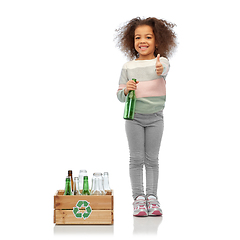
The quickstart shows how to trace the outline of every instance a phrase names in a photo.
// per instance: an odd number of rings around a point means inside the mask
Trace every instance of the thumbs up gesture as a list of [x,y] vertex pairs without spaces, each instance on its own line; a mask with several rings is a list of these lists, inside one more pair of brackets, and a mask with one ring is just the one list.
[[163,72],[163,66],[160,61],[160,54],[157,55],[156,68],[156,72],[158,76],[162,74]]

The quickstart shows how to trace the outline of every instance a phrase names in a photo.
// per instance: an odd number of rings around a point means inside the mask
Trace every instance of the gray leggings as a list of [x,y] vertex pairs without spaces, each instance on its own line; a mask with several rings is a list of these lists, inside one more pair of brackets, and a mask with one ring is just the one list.
[[[132,188],[132,193],[134,200],[138,195],[147,196],[152,195],[157,196],[158,179],[159,169],[158,158],[161,141],[162,137],[163,129],[163,112],[161,111],[156,113],[150,114],[141,114],[135,113],[134,120],[126,120],[125,125],[126,133],[127,135],[130,153],[130,162],[129,166],[130,176]],[[143,165],[145,165],[146,173],[146,195],[145,195],[144,191],[143,182]]]

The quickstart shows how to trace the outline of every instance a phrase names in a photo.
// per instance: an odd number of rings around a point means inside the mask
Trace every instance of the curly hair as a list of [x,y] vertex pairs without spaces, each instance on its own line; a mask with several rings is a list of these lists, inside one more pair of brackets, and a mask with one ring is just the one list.
[[139,53],[135,49],[134,44],[134,40],[135,30],[138,26],[147,25],[152,27],[155,38],[156,44],[159,48],[156,48],[154,53],[155,57],[159,54],[164,57],[168,57],[171,56],[177,45],[176,39],[177,39],[176,35],[173,29],[176,25],[165,20],[150,17],[145,19],[138,17],[133,19],[128,22],[123,26],[115,30],[117,34],[114,39],[117,43],[116,46],[131,60],[139,57]]

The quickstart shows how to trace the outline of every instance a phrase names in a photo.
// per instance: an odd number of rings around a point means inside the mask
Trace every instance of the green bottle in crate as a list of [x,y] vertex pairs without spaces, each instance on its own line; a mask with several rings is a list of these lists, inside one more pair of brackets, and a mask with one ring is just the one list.
[[72,195],[71,179],[71,178],[69,175],[67,178],[66,176],[65,188],[64,195]]
[[[124,115],[124,119],[126,119],[130,120],[134,119],[135,107],[136,103],[136,99],[135,90],[130,90],[126,98],[125,104]],[[132,80],[136,82],[136,79],[132,79]]]
[[84,176],[84,181],[83,186],[82,195],[90,195],[89,187],[88,180],[88,176]]

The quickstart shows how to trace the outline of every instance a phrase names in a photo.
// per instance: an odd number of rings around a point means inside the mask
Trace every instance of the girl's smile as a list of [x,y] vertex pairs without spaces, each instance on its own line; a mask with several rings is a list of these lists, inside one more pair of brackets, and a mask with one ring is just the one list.
[[146,45],[139,45],[139,48],[143,51],[147,50],[148,46]]
[[135,31],[134,42],[134,46],[136,50],[139,54],[139,56],[138,60],[148,60],[153,59],[155,58],[154,53],[156,45],[155,40],[155,36],[151,27],[147,25],[142,25],[138,27],[137,27]]

